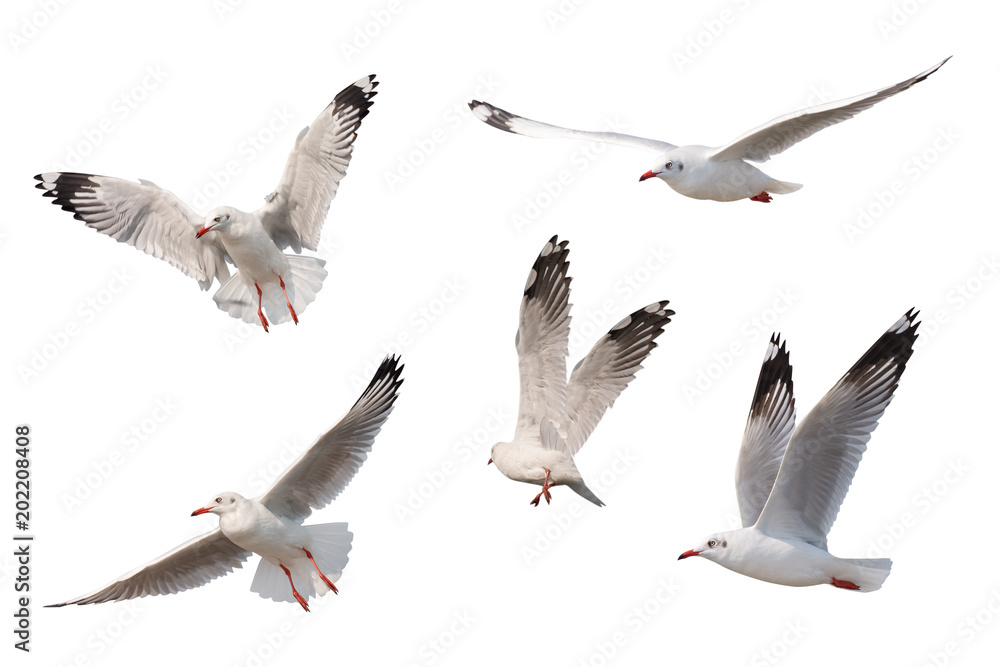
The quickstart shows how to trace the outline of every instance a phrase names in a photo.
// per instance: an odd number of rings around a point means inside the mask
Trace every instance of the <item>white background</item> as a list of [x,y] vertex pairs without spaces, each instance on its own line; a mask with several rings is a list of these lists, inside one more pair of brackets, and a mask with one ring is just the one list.
[[[996,9],[991,3],[604,2],[297,2],[53,3],[7,2],[4,26],[6,213],[0,223],[4,332],[5,514],[13,536],[13,425],[32,425],[31,656],[13,650],[13,547],[2,549],[5,653],[33,665],[175,664],[191,655],[200,664],[665,664],[983,664],[1000,650],[1000,575],[996,570],[996,255]],[[196,283],[168,265],[100,236],[43,200],[30,176],[58,168],[155,181],[204,212],[223,203],[254,211],[276,184],[295,136],[342,87],[370,72],[382,81],[322,235],[330,277],[298,326],[276,325],[268,335],[224,315]],[[736,520],[733,466],[768,335],[778,329],[790,343],[800,416],[912,305],[922,309],[921,343],[871,444],[829,539],[832,552],[843,557],[891,556],[895,567],[882,590],[862,596],[826,586],[798,589],[766,584],[678,554]],[[97,588],[217,523],[187,515],[221,489],[252,494],[348,409],[385,353],[400,349],[406,366],[402,396],[365,465],[343,496],[309,522],[349,521],[356,540],[338,595],[314,601],[312,615],[248,592],[255,563],[193,592],[92,607],[42,608]],[[608,506],[593,507],[559,487],[550,506],[528,506],[537,489],[508,481],[486,464],[491,443],[512,437],[517,401],[516,320],[524,279],[541,246],[555,233],[572,241],[573,362],[626,313],[665,297],[677,312],[642,371],[597,429],[577,463]],[[784,112],[894,84],[954,54],[929,80],[771,160],[765,172],[806,186],[769,204],[691,201],[656,181],[637,183],[653,157],[632,149],[509,136],[470,118],[464,103],[476,96],[531,118],[584,129],[618,128],[672,142],[720,145]],[[240,172],[217,188],[229,162]]]

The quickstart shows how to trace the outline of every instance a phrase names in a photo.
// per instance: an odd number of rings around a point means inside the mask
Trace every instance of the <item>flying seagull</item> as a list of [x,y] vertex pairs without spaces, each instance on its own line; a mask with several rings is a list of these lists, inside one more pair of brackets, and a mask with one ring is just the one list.
[[[171,192],[145,180],[133,181],[89,174],[53,172],[35,175],[39,188],[58,205],[91,228],[167,262],[198,281],[204,291],[217,279],[221,285],[213,297],[219,308],[248,323],[259,322],[267,332],[270,322],[298,321],[298,315],[314,300],[327,274],[324,260],[281,253],[288,247],[300,254],[303,247],[317,251],[322,225],[347,169],[360,123],[370,110],[378,83],[371,74],[344,88],[314,121],[299,133],[276,191],[267,196],[263,207],[249,214],[229,206],[215,208],[203,219]],[[240,270],[231,277],[227,261]]]
[[252,552],[262,556],[250,590],[275,601],[296,601],[308,612],[307,598],[338,590],[334,584],[346,566],[353,536],[344,523],[301,525],[314,509],[325,507],[344,490],[368,456],[375,439],[392,410],[402,379],[398,357],[385,358],[365,391],[343,419],[315,442],[262,496],[250,500],[234,492],[219,493],[190,516],[212,513],[220,517],[218,529],[193,539],[93,593],[51,606],[82,605],[176,593],[203,585],[242,566]]
[[680,194],[693,198],[720,201],[733,201],[745,198],[764,203],[772,201],[771,194],[787,194],[802,188],[801,184],[780,181],[772,178],[747,162],[764,162],[824,128],[842,122],[923,80],[937,71],[950,57],[926,71],[900,83],[865,94],[783,115],[741,136],[727,145],[715,148],[699,145],[677,146],[667,142],[610,132],[592,132],[569,129],[523,118],[485,102],[473,100],[469,105],[476,117],[491,126],[509,132],[526,136],[543,138],[562,137],[616,144],[648,150],[657,154],[652,168],[640,177],[639,182],[655,177],[660,179]]
[[518,353],[520,377],[520,400],[517,424],[513,441],[493,444],[489,463],[495,463],[500,472],[510,479],[542,486],[542,491],[530,502],[537,507],[542,497],[551,502],[550,488],[564,484],[597,506],[605,505],[585,483],[574,461],[574,455],[580,450],[603,415],[642,367],[641,363],[658,344],[654,342],[675,312],[666,308],[668,301],[655,302],[625,317],[595,344],[587,356],[576,365],[568,382],[566,367],[570,320],[568,243],[553,236],[544,246],[534,263],[524,288],[515,345]]
[[917,338],[916,312],[911,309],[881,336],[796,427],[790,358],[778,335],[772,337],[765,356],[743,438],[736,471],[736,488],[743,528],[711,535],[698,547],[682,553],[678,559],[700,556],[747,576],[769,582],[791,586],[830,584],[835,587],[866,592],[879,589],[890,573],[891,559],[841,559],[827,551],[827,538],[872,433],[894,393]]

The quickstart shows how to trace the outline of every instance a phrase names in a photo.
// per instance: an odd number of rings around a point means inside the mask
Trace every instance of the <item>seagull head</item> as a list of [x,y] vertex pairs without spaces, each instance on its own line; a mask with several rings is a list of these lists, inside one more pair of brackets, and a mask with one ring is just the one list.
[[196,237],[199,238],[210,231],[220,231],[230,226],[236,219],[236,211],[230,207],[221,207],[213,210],[206,216],[205,222],[201,229],[197,230]]
[[240,501],[245,499],[238,494],[233,492],[223,492],[214,497],[212,501],[204,506],[192,512],[191,516],[197,516],[206,513],[213,513],[220,516],[236,509]]
[[678,154],[678,151],[674,150],[663,154],[657,158],[653,168],[642,175],[639,180],[641,182],[651,178],[659,178],[668,183],[672,180],[682,177],[684,174],[685,162],[683,156]]
[[725,551],[728,545],[728,533],[719,533],[708,537],[699,547],[686,551],[679,556],[677,560],[682,560],[694,556],[701,556],[713,561],[717,561],[725,556]]

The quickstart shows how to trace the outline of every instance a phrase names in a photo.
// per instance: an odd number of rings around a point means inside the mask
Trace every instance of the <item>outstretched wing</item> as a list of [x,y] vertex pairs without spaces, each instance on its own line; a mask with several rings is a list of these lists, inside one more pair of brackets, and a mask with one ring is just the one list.
[[98,591],[62,603],[46,606],[59,607],[76,604],[82,605],[125,600],[141,597],[171,594],[202,586],[241,567],[252,553],[234,544],[218,528],[211,532],[188,541],[152,562],[128,573]]
[[536,442],[547,448],[563,448],[565,435],[562,430],[566,406],[566,358],[568,354],[570,291],[568,241],[559,242],[557,236],[553,236],[545,245],[533,264],[524,288],[515,343],[519,358],[520,392],[518,420],[514,438],[518,442]]
[[736,491],[743,526],[748,527],[755,524],[771,492],[795,423],[795,409],[791,366],[785,344],[776,333],[771,337],[762,366],[745,430],[736,468]]
[[676,312],[666,308],[668,301],[659,301],[636,311],[619,322],[595,344],[587,356],[576,365],[568,383],[567,410],[567,448],[574,455],[580,450],[602,417],[641,368],[641,364],[657,345],[655,341]]
[[300,522],[310,515],[312,510],[322,508],[334,499],[344,490],[366,459],[376,437],[392,410],[402,380],[400,376],[403,367],[396,356],[390,356],[383,361],[367,388],[351,409],[340,421],[299,457],[259,500],[274,513]]
[[622,145],[660,153],[676,148],[674,145],[661,141],[612,132],[594,132],[569,129],[532,120],[518,116],[485,102],[474,100],[468,104],[476,117],[490,126],[512,133],[535,138],[570,138]]
[[917,334],[916,312],[911,309],[876,342],[809,413],[792,434],[771,493],[756,525],[770,536],[799,539],[826,550],[826,537],[838,513],[871,435],[892,398],[900,377],[911,354]]
[[53,203],[70,212],[89,227],[153,256],[164,260],[199,282],[202,289],[207,290],[216,277],[223,285],[229,278],[225,249],[217,235],[207,238],[195,238],[204,220],[172,193],[144,179],[138,183],[118,178],[78,173],[53,172],[36,175],[36,188],[44,190],[43,196],[53,198]]
[[305,247],[311,250],[317,250],[323,223],[351,159],[358,128],[372,105],[378,83],[371,74],[359,80],[342,90],[312,124],[301,131],[289,156],[278,188],[266,198],[266,204],[257,213],[265,229],[280,250],[290,246],[297,253]]
[[709,158],[719,161],[741,159],[757,162],[764,162],[795,144],[823,129],[846,120],[884,100],[924,80],[947,62],[950,57],[924,72],[897,84],[858,96],[813,107],[781,116],[745,134],[729,144],[715,149],[709,154]]

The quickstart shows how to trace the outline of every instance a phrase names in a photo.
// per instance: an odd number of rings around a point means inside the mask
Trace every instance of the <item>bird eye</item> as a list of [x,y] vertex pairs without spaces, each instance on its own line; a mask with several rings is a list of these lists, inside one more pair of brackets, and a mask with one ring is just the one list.
[[221,216],[216,216],[213,221],[217,223],[221,221]]
[[665,165],[665,168],[669,170],[670,169],[673,167],[673,163],[672,161],[668,161]]
[[222,498],[221,497],[217,497],[215,501],[216,503],[220,503],[222,502]]
[[711,548],[716,546],[717,542],[715,539],[710,539],[707,544]]

